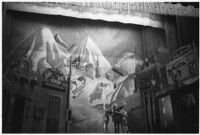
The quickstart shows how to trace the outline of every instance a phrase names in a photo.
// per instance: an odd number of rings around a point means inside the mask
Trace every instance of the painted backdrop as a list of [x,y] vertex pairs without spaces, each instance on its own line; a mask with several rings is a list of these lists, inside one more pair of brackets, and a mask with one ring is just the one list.
[[72,57],[72,84],[70,97],[72,110],[72,117],[71,132],[102,132],[102,108],[98,107],[103,103],[110,103],[118,99],[119,100],[130,96],[134,94],[135,87],[135,83],[134,79],[131,79],[127,76],[134,73],[138,65],[142,65],[143,51],[143,35],[142,33],[143,27],[135,25],[125,25],[117,23],[109,23],[102,21],[81,20],[72,18],[66,18],[29,14],[21,13],[23,14],[14,13],[12,23],[10,30],[10,38],[7,49],[5,51],[11,62],[16,61],[25,57],[31,64],[30,69],[42,74],[47,68],[56,68],[60,71],[67,77],[69,73],[69,58]]

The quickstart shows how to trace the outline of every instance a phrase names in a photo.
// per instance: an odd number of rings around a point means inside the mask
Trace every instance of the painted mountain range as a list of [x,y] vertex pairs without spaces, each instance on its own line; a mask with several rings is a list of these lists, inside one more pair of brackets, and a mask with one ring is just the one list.
[[[46,28],[41,28],[20,43],[16,45],[16,46],[11,52],[8,57],[9,58],[13,60],[11,61],[17,61],[24,58],[28,60],[31,65],[31,67],[30,65],[31,70],[36,71],[43,72],[44,68],[48,68],[50,67],[57,68],[60,70],[67,76],[68,73],[69,59],[71,55],[74,58],[79,57],[82,59],[79,61],[81,66],[88,66],[88,65],[95,70],[98,68],[98,74],[103,75],[111,68],[110,64],[103,55],[101,51],[91,38],[88,36],[81,40],[78,45],[72,45],[72,46],[65,44],[59,44],[55,39],[53,34],[50,29]],[[92,76],[94,77],[95,73]]]

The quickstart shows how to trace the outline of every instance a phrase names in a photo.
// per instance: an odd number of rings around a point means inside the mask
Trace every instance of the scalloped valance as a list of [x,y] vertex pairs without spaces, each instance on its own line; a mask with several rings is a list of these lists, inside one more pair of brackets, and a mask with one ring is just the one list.
[[134,24],[154,27],[163,28],[162,15],[171,15],[182,16],[199,17],[199,9],[192,6],[185,7],[180,4],[175,4],[159,2],[103,2],[65,2],[67,3],[61,2],[11,2],[7,4],[7,9],[12,10],[27,12],[43,14],[54,15],[59,15],[72,17],[79,18],[88,19],[101,20],[113,22],[117,22]]

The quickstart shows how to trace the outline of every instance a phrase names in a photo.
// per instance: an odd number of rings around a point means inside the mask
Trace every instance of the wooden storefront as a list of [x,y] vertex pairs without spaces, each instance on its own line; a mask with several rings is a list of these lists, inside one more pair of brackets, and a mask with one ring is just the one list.
[[17,68],[11,71],[7,70],[5,77],[4,75],[3,90],[3,132],[9,132],[18,133],[22,132],[27,133],[55,133],[59,132],[64,133],[66,124],[65,125],[66,115],[66,104],[67,100],[66,96],[66,87],[56,86],[55,84],[48,88],[44,86],[44,80],[38,77],[37,73],[32,72],[28,72],[23,68]]
[[[177,50],[173,56],[175,59],[171,62],[166,65],[162,65],[156,62],[147,67],[139,72],[138,73],[136,79],[136,83],[137,87],[140,91],[140,97],[143,103],[143,108],[144,108],[146,128],[148,132],[153,133],[197,133],[198,129],[199,99],[199,87],[198,68],[197,53],[195,49],[188,49],[189,46],[185,46]],[[172,75],[169,74],[170,71],[173,70],[171,65],[176,66],[176,72]],[[185,50],[187,49],[190,51],[187,51],[183,54],[179,54],[180,50]],[[155,84],[153,85],[152,81],[155,81]]]

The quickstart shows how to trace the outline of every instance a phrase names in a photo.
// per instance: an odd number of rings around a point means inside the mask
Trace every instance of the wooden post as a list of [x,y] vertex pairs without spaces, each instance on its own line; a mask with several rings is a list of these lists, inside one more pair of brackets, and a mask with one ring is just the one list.
[[67,99],[65,100],[67,100],[66,105],[66,128],[65,129],[66,133],[69,133],[70,129],[69,131],[70,127],[70,124],[69,126],[70,122],[70,116],[71,118],[70,113],[70,88],[71,74],[71,56],[70,58],[70,62],[69,69],[70,67],[69,72],[69,74],[67,80],[67,84],[66,95]]

